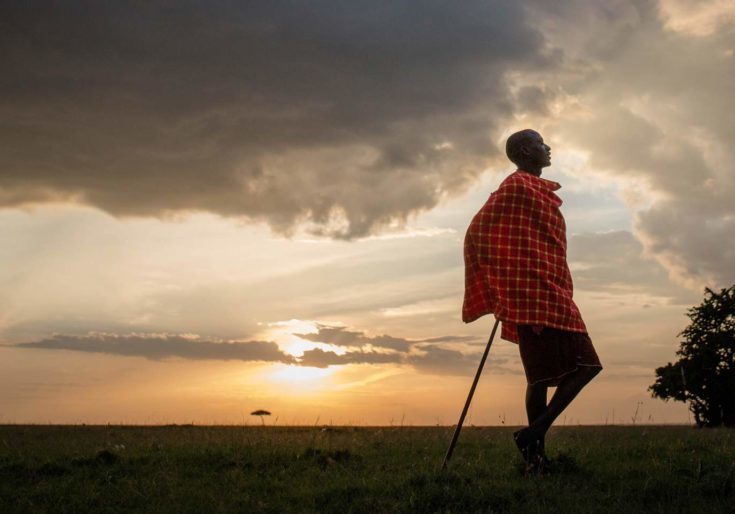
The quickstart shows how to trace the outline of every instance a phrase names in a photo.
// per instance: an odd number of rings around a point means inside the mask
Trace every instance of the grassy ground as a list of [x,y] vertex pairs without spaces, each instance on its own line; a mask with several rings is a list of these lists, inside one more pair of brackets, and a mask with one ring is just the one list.
[[111,512],[122,511],[195,513],[212,512],[497,512],[731,512],[735,501],[735,431],[722,429],[699,430],[687,427],[563,427],[551,429],[546,451],[556,462],[556,472],[550,476],[523,477],[520,458],[511,439],[512,428],[464,428],[448,472],[438,472],[452,431],[449,427],[405,428],[217,427],[180,426],[166,427],[87,426],[0,426],[0,512]]

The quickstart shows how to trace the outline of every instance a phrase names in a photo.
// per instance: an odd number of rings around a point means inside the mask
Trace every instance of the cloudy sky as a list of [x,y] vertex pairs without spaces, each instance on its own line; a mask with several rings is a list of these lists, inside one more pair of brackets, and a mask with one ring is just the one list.
[[[513,167],[501,152],[508,134],[527,127],[538,129],[553,149],[553,163],[543,176],[561,182],[575,295],[605,368],[559,423],[689,422],[686,406],[651,399],[647,391],[656,368],[673,359],[687,308],[701,301],[704,288],[735,284],[735,149],[735,3],[725,0],[603,0],[294,2],[273,0],[260,2],[4,2],[0,10],[0,316],[0,422],[141,423],[254,423],[248,412],[267,408],[277,423],[450,424],[456,421],[493,321],[489,316],[466,326],[460,319],[463,284],[462,242],[468,221]],[[515,344],[496,342],[469,415],[472,424],[522,424],[525,381]]]

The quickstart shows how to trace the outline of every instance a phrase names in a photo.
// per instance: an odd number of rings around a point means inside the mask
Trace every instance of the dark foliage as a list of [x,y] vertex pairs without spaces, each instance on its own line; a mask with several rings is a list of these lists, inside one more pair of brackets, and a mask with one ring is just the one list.
[[656,381],[649,389],[654,397],[678,401],[687,402],[698,426],[735,426],[735,284],[727,289],[722,289],[717,293],[709,289],[705,289],[705,299],[701,305],[689,309],[687,315],[691,320],[691,324],[678,335],[684,338],[677,353],[679,360],[656,369]]

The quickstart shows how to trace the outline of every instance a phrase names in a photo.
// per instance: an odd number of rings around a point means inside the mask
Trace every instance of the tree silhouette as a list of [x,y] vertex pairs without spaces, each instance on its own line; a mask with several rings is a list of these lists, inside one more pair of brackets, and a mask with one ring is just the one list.
[[678,335],[684,338],[676,354],[680,357],[678,361],[656,369],[657,380],[649,389],[654,397],[669,400],[687,402],[698,426],[735,426],[735,285],[716,293],[709,288],[705,288],[705,298],[701,305],[689,309],[687,315],[691,320],[691,324]]
[[251,412],[251,415],[255,416],[259,416],[263,425],[264,425],[264,416],[270,416],[271,414],[269,411],[261,409]]

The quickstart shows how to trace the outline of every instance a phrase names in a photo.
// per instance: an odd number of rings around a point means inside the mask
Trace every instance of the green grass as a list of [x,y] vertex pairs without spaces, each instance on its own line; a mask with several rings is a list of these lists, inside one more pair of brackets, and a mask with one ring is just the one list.
[[364,428],[358,427],[333,427],[327,430],[311,427],[236,427],[18,426],[0,426],[0,512],[249,512],[423,512],[648,512],[731,512],[735,501],[735,430],[645,426],[553,427],[547,442],[547,454],[556,461],[556,472],[550,476],[526,477],[521,474],[520,457],[512,442],[512,428],[464,428],[448,471],[438,472],[453,429],[445,427]]

